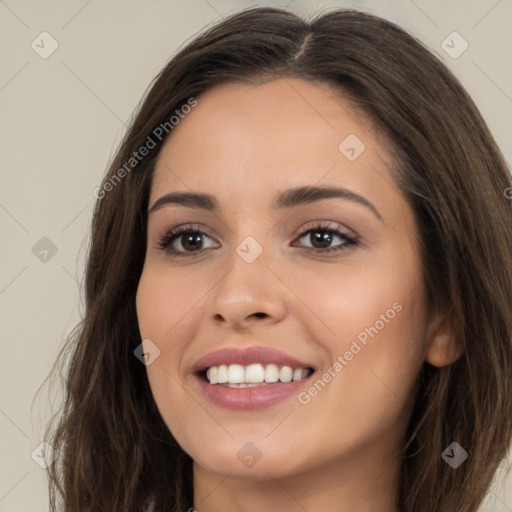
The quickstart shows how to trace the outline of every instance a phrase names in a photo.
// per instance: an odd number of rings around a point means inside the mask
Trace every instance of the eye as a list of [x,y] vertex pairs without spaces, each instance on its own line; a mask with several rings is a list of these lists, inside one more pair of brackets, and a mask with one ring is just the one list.
[[199,253],[213,245],[205,246],[204,239],[214,240],[203,231],[196,226],[192,225],[185,225],[174,229],[166,233],[158,242],[158,247],[166,252],[173,257],[194,257],[195,253]]
[[[347,233],[338,227],[334,227],[330,224],[321,223],[305,231],[298,237],[298,240],[304,239],[310,245],[306,247],[317,253],[325,253],[346,250],[359,244],[357,237]],[[335,246],[330,246],[335,243],[338,238],[339,242]],[[295,246],[296,242],[291,245]]]
[[[158,240],[158,248],[165,251],[170,257],[194,257],[198,256],[206,249],[220,247],[220,245],[196,225],[184,225],[169,231],[162,237]],[[320,223],[303,232],[296,240],[300,240],[304,239],[307,245],[303,245],[307,250],[320,254],[343,251],[359,245],[357,237],[344,231],[340,228],[327,223]],[[298,243],[294,241],[291,247],[297,247]],[[210,243],[205,243],[208,239]]]

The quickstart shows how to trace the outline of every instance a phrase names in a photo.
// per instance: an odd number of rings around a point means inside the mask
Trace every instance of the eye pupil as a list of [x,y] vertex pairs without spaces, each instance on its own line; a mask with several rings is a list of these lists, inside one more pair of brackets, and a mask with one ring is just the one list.
[[202,238],[201,234],[195,233],[193,233],[182,237],[182,244],[185,250],[196,250],[202,246]]
[[[310,237],[312,246],[316,248],[324,248],[329,246],[332,242],[332,233],[325,231],[316,231],[311,233]],[[316,245],[320,243],[320,246]]]

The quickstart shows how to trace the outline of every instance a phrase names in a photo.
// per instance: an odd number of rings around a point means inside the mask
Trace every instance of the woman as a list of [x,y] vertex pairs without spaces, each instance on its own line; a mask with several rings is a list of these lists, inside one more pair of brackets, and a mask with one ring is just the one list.
[[260,8],[240,12],[206,31],[169,61],[148,92],[103,182],[98,189],[87,270],[85,317],[66,348],[71,352],[64,409],[47,439],[61,455],[49,469],[52,510],[78,511],[175,510],[275,510],[407,512],[477,511],[512,438],[512,219],[508,172],[503,158],[472,100],[450,72],[416,40],[386,20],[356,11],[332,11],[308,22],[282,9]]

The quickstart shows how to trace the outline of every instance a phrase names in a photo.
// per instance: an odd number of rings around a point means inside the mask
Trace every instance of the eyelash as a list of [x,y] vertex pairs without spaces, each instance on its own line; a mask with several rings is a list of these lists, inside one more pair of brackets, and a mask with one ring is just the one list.
[[[198,257],[204,250],[189,252],[176,251],[170,248],[171,244],[181,236],[185,234],[204,235],[209,238],[213,238],[206,233],[194,225],[185,225],[169,231],[158,240],[158,248],[168,253],[169,257],[190,258]],[[358,237],[351,236],[337,228],[333,227],[329,224],[320,222],[320,223],[302,232],[297,238],[298,241],[305,236],[314,232],[321,232],[328,233],[332,235],[338,236],[345,242],[340,245],[326,249],[306,248],[308,251],[320,254],[335,252],[341,252],[359,245]]]

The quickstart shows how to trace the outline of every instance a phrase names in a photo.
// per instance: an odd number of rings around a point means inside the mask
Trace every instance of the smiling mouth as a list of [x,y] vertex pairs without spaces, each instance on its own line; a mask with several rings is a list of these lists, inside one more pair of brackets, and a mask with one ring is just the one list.
[[314,369],[309,367],[303,368],[293,368],[287,365],[267,364],[254,363],[249,365],[233,364],[224,364],[208,367],[200,373],[201,378],[206,382],[210,384],[233,388],[250,388],[282,383],[296,382],[307,378],[314,373]]

